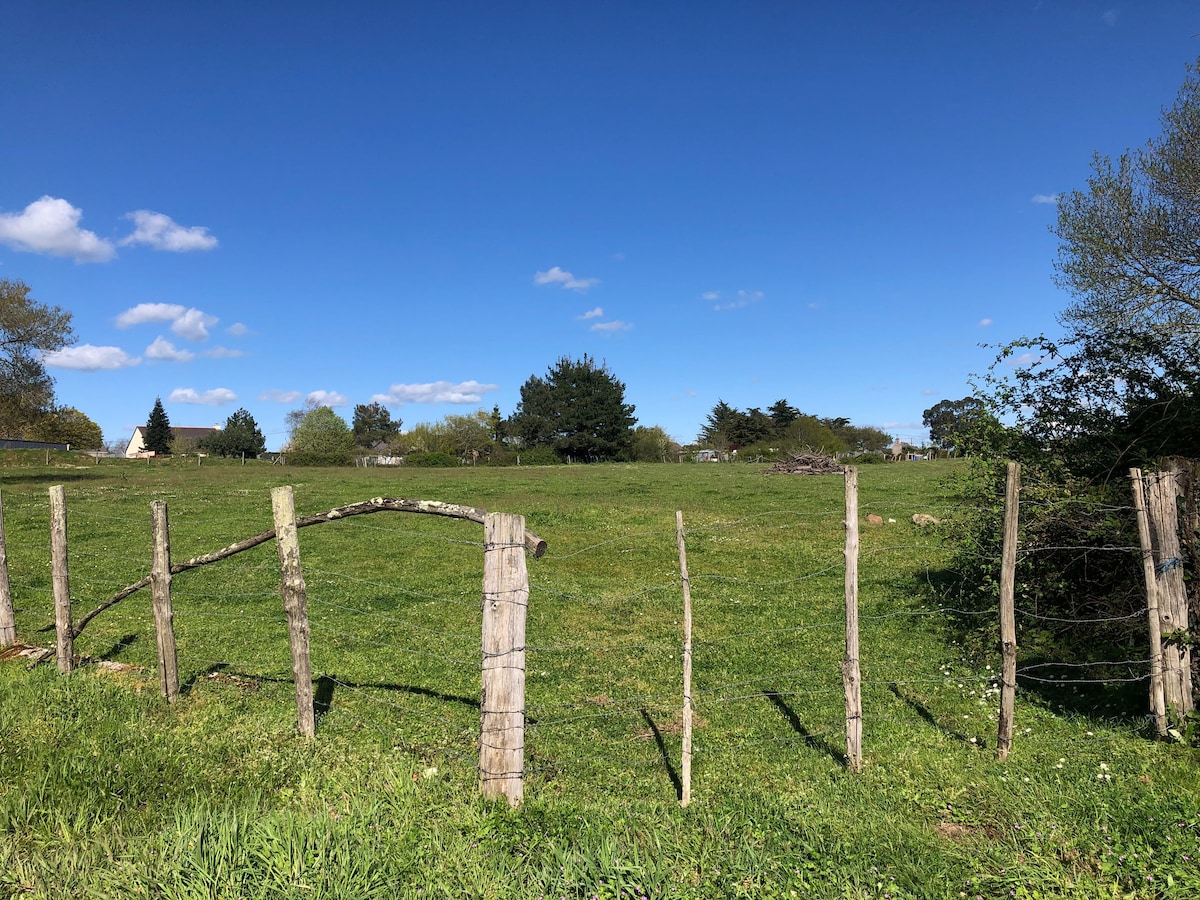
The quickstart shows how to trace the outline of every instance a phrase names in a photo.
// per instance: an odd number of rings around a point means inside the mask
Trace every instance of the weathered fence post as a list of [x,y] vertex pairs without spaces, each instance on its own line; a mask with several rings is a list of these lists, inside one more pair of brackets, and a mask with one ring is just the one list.
[[523,799],[525,683],[525,637],[529,590],[526,562],[524,516],[489,512],[485,517],[485,551],[482,608],[482,679],[479,778],[482,792],[487,798],[506,797],[510,805],[517,806]]
[[171,598],[170,545],[167,502],[155,499],[151,505],[153,556],[151,579],[152,601],[157,643],[159,675],[162,694],[169,702],[174,702],[179,692],[178,670]]
[[1163,673],[1163,653],[1157,583],[1153,553],[1153,543],[1147,510],[1143,472],[1134,467],[1130,472],[1143,563],[1150,642],[1150,706],[1155,722],[1156,733],[1161,737],[1167,736],[1167,723]]
[[0,647],[6,647],[16,642],[15,612],[12,603],[8,573],[3,515],[3,506],[2,495],[0,495]]
[[1188,601],[1183,575],[1182,558],[1178,527],[1177,499],[1179,491],[1178,470],[1172,469],[1150,477],[1149,512],[1156,555],[1156,578],[1161,630],[1168,640],[1163,650],[1164,690],[1165,704],[1181,716],[1194,709],[1191,682],[1191,652],[1186,641],[1170,641],[1172,632],[1186,638],[1189,630]]
[[1002,656],[1000,704],[996,756],[997,760],[1006,761],[1011,749],[1013,733],[1016,681],[1017,646],[1015,628],[1015,575],[1019,517],[1020,465],[1009,461],[1007,470],[1000,583],[1000,639]]
[[842,667],[845,697],[847,761],[851,771],[862,771],[862,716],[861,679],[859,655],[858,584],[859,532],[858,513],[858,475],[856,467],[848,466],[844,468],[845,484],[846,541],[845,546],[845,657]]
[[51,561],[57,644],[57,665],[60,673],[70,673],[73,668],[73,646],[72,617],[68,563],[67,516],[64,487],[58,484],[50,488]]
[[315,715],[310,656],[310,631],[307,613],[306,588],[301,567],[293,491],[291,485],[272,489],[272,502],[281,575],[281,590],[288,621],[289,638],[294,676],[298,732],[307,737],[315,736]]
[[683,731],[681,761],[681,807],[689,806],[691,797],[692,741],[693,734],[692,673],[693,656],[692,637],[692,599],[690,589],[690,579],[687,566],[685,536],[682,511],[676,511],[677,542],[681,574],[684,607],[683,620],[684,635],[683,652]]

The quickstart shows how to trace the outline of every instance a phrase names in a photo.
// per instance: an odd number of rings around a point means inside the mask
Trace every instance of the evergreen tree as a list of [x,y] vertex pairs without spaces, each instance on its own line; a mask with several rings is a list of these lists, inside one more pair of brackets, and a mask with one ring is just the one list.
[[402,423],[400,419],[393,420],[389,410],[377,401],[370,404],[357,404],[354,409],[352,429],[357,447],[371,448],[381,443],[386,445],[391,443],[399,433]]
[[526,446],[549,446],[564,459],[583,461],[616,459],[628,456],[632,443],[635,407],[624,402],[625,386],[602,364],[585,354],[580,361],[564,357],[549,369],[545,380],[532,375],[521,388],[521,399],[511,423]]
[[201,441],[199,449],[225,457],[240,457],[244,455],[254,458],[265,451],[265,438],[253,416],[245,409],[241,408],[229,416],[223,429],[214,432]]
[[149,415],[144,434],[144,450],[153,452],[158,455],[170,455],[170,446],[173,439],[173,433],[168,416],[162,404],[161,398],[156,398],[155,404]]

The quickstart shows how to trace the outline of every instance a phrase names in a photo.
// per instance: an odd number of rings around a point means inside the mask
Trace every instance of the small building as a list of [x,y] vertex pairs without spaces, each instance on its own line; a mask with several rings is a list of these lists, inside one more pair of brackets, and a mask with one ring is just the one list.
[[[221,425],[215,425],[211,427],[172,427],[173,441],[185,441],[194,445],[210,435],[221,430]],[[145,437],[146,425],[136,426],[125,451],[124,458],[143,458],[154,456],[154,452],[145,450]]]

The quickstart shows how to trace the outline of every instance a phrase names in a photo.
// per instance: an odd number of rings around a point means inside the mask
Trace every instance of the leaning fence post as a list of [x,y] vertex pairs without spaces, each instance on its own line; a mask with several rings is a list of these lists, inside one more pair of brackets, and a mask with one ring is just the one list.
[[67,533],[67,515],[64,486],[58,485],[50,487],[51,547],[52,576],[57,644],[57,665],[60,673],[70,673],[73,668],[73,656],[72,614],[69,581]]
[[681,807],[689,806],[691,797],[692,742],[693,734],[692,674],[693,655],[692,638],[692,600],[690,588],[690,579],[687,566],[685,536],[682,511],[676,511],[677,541],[682,583],[684,609],[683,618],[684,637],[683,650],[683,730],[681,764]]
[[845,697],[847,761],[851,771],[862,771],[862,709],[859,649],[858,590],[858,568],[859,546],[857,468],[848,465],[844,468],[845,484],[846,537],[845,552],[845,657],[842,667]]
[[293,491],[291,485],[272,489],[272,502],[281,575],[281,589],[288,625],[295,689],[298,732],[307,737],[315,736],[315,717],[310,655],[310,631],[307,613],[306,588],[301,567]]
[[3,516],[3,501],[0,495],[0,647],[6,647],[16,642],[15,612],[12,603],[8,573]]
[[151,504],[153,555],[151,580],[152,600],[157,643],[159,675],[162,694],[169,702],[174,702],[179,690],[177,656],[173,622],[171,595],[170,548],[168,513],[167,502],[155,499]]
[[1133,467],[1130,472],[1139,537],[1139,541],[1142,552],[1150,643],[1150,704],[1155,723],[1156,733],[1161,737],[1167,737],[1167,723],[1163,671],[1163,655],[1161,626],[1152,539],[1146,505],[1145,488],[1142,470]]
[[489,512],[485,517],[485,549],[482,609],[482,681],[479,774],[482,793],[488,798],[505,797],[515,807],[523,800],[525,697],[525,637],[529,590],[526,562],[524,516]]
[[1019,514],[1020,466],[1015,462],[1009,462],[1007,467],[1000,589],[1000,633],[1002,656],[1002,675],[996,758],[1000,761],[1006,760],[1012,745],[1015,700],[1017,647],[1015,629],[1015,575]]

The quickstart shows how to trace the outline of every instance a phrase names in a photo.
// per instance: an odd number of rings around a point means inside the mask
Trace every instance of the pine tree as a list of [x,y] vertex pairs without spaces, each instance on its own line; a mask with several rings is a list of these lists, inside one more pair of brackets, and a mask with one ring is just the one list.
[[162,404],[161,398],[156,398],[155,404],[149,415],[144,434],[144,449],[160,455],[169,455],[173,433],[168,416]]

